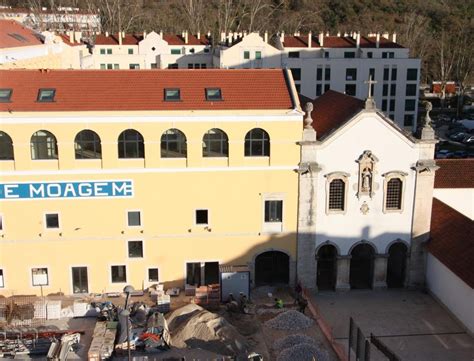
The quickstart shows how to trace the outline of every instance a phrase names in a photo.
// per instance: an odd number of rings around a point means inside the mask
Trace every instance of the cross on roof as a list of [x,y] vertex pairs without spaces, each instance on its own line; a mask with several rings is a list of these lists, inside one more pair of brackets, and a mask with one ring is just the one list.
[[375,102],[372,95],[372,85],[377,83],[377,81],[373,80],[372,81],[372,76],[370,73],[369,78],[369,80],[364,82],[364,83],[368,84],[368,96],[365,103],[365,109],[375,109],[376,107]]

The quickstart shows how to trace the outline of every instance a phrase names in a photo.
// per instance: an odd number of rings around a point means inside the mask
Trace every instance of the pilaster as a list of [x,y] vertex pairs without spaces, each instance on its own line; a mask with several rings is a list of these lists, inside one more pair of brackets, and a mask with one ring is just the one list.
[[388,254],[379,254],[375,256],[374,263],[374,270],[373,289],[383,289],[387,288],[387,281],[386,283],[387,274]]
[[341,256],[337,257],[337,268],[336,287],[336,291],[350,291],[350,266],[351,256],[349,255],[347,256]]

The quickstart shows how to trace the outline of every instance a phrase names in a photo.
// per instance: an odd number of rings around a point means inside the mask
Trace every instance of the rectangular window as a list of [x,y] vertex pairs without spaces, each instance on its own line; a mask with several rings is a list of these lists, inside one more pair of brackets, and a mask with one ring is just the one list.
[[0,102],[10,102],[11,97],[12,93],[12,89],[0,89]]
[[244,51],[244,59],[248,60],[249,58],[250,60],[250,51]]
[[194,64],[190,63],[188,65],[188,69],[194,69]]
[[255,58],[256,60],[260,60],[262,58],[262,54],[261,51],[256,51],[255,54]]
[[45,224],[47,229],[58,229],[60,228],[59,223],[59,214],[55,213],[48,213],[50,214],[45,214]]
[[357,80],[357,69],[355,68],[347,68],[346,71],[346,80],[350,81],[354,81]]
[[325,81],[330,81],[331,77],[331,68],[329,67],[325,67]]
[[386,81],[390,80],[389,79],[389,68],[384,68],[383,76],[383,80]]
[[106,70],[106,64],[100,64],[100,69],[102,70]]
[[395,96],[396,94],[396,84],[391,84],[390,87],[390,96]]
[[295,84],[296,91],[299,93],[301,93],[301,84]]
[[151,63],[151,69],[157,69],[157,63]]
[[414,68],[409,68],[411,69],[407,69],[407,79],[405,80],[412,81],[417,81],[418,69]]
[[4,278],[3,269],[0,269],[0,288],[4,288]]
[[39,89],[38,94],[37,101],[40,102],[52,102],[54,101],[55,93],[55,89]]
[[413,126],[414,120],[414,115],[412,114],[405,114],[404,119],[404,126],[409,127]]
[[292,68],[289,70],[291,70],[294,82],[295,81],[300,81],[301,79],[301,68]]
[[194,65],[194,69],[200,69],[201,67],[202,66],[198,63],[195,63]]
[[389,52],[388,56],[389,54],[389,58],[394,58],[394,52]]
[[344,58],[355,58],[355,52],[344,52]]
[[[164,100],[167,101],[180,101],[180,89],[176,88],[171,88],[173,89],[165,89]],[[191,63],[190,65],[192,65]]]
[[148,282],[154,282],[158,283],[159,281],[159,269],[157,268],[149,268],[148,271]]
[[384,99],[382,101],[382,111],[385,111],[383,112],[387,111],[387,101],[388,100]]
[[316,80],[318,81],[322,81],[322,74],[323,70],[322,67],[318,67],[320,68],[317,68],[316,75]]
[[181,55],[181,49],[179,49],[173,48],[175,49],[171,49],[171,54],[174,55]]
[[388,52],[382,52],[382,58],[387,58],[388,56]]
[[134,49],[133,48],[129,48],[128,50],[128,54],[131,55],[134,53]]
[[417,86],[417,84],[407,84],[406,87],[406,96],[416,96]]
[[329,58],[329,52],[328,51],[324,51],[324,58]]
[[108,70],[112,70],[113,68],[113,64],[107,64],[107,68]]
[[386,201],[385,206],[387,210],[401,210],[402,190],[402,186],[403,184],[401,179],[397,178],[392,178],[387,182],[386,195]]
[[143,241],[128,241],[128,257],[131,258],[143,258],[144,254],[143,249]]
[[101,55],[105,55],[106,53],[106,49],[100,49],[100,53]]
[[375,81],[375,68],[370,68],[369,71],[369,75],[373,81],[374,79]]
[[383,84],[383,94],[381,95],[385,96],[388,96],[388,84]]
[[330,88],[330,84],[325,84],[324,87],[324,92],[327,92]]
[[126,266],[124,265],[114,265],[116,266],[111,266],[111,279],[112,283],[125,283],[127,282],[126,271]]
[[178,64],[176,63],[171,63],[173,64],[168,64],[168,69],[178,69]]
[[406,99],[405,102],[405,111],[414,111],[415,109],[416,104],[416,100],[414,99]]
[[198,225],[208,225],[208,210],[206,209],[199,209],[195,211],[195,224]]
[[206,88],[206,100],[209,101],[218,101],[222,100],[222,93],[220,88]]
[[33,268],[31,272],[32,272],[32,285],[35,286],[46,286],[49,284],[48,273],[48,269],[46,268]]
[[328,210],[333,211],[344,211],[345,203],[345,182],[341,179],[335,179],[330,182],[329,187]]
[[391,111],[391,112],[395,111],[395,100],[393,99],[391,100],[390,101],[390,106],[389,111]]
[[368,52],[367,55],[368,58],[373,58],[373,52]]
[[129,64],[129,69],[136,69],[136,70],[140,69],[140,65],[138,64]]
[[207,69],[207,64],[205,63],[201,63],[201,69]]
[[266,200],[265,203],[265,222],[268,223],[281,223],[282,221],[282,213],[283,201],[281,200]]
[[356,94],[356,84],[346,84],[345,87],[345,93],[346,95],[355,96]]
[[141,212],[139,211],[128,211],[127,214],[127,222],[129,227],[136,227],[141,226]]
[[392,72],[391,79],[392,81],[397,80],[397,68],[392,68]]
[[322,93],[322,84],[316,84],[316,96],[320,96]]
[[300,56],[300,52],[289,52],[288,55],[289,58],[299,58]]
[[108,49],[107,50],[107,54],[110,55],[112,54],[112,49],[110,48]]
[[120,69],[119,68],[119,64],[114,64],[113,68],[116,70]]

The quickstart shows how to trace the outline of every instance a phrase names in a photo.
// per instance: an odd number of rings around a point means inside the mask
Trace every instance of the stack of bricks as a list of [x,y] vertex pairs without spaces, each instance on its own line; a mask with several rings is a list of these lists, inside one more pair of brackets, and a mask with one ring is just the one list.
[[208,303],[207,305],[209,309],[215,309],[219,308],[220,302],[220,284],[211,284],[209,285],[208,286]]
[[93,335],[92,341],[88,353],[88,361],[96,361],[105,360],[111,357],[113,352],[117,329],[117,322],[97,322],[94,330]]

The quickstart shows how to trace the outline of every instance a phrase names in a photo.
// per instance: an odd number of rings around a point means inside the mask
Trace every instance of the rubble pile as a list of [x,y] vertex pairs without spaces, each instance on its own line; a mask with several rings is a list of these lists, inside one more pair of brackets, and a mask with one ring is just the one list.
[[296,361],[294,360],[303,361],[329,361],[329,355],[324,351],[319,348],[315,345],[304,343],[288,348],[282,351],[277,357],[277,361]]
[[273,349],[274,347],[275,351],[279,352],[285,349],[301,344],[314,344],[314,339],[308,336],[300,334],[294,334],[285,337],[278,340],[273,344]]
[[284,312],[266,322],[265,321],[265,325],[270,327],[274,329],[290,331],[295,331],[308,328],[313,324],[313,320],[307,317],[300,312],[293,310],[288,311]]

